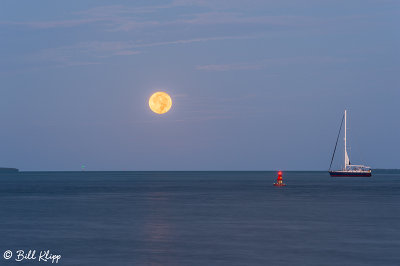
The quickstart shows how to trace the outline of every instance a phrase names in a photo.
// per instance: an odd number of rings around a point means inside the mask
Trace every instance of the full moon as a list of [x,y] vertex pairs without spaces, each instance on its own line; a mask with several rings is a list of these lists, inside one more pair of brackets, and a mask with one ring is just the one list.
[[149,106],[152,111],[158,114],[162,114],[168,112],[170,109],[172,105],[172,102],[171,98],[167,93],[163,92],[156,92],[150,97],[149,102]]

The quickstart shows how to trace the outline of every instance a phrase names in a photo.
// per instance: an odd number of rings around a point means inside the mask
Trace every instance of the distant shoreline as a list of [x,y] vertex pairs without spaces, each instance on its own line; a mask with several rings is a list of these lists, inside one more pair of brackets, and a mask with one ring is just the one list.
[[[62,172],[90,173],[107,172],[111,173],[116,172],[114,173],[143,172],[275,172],[279,170],[83,170],[85,171],[79,170],[24,170],[20,170],[16,168],[0,168],[0,173],[26,173],[49,172],[53,172],[57,173]],[[400,173],[400,169],[384,169],[380,168],[378,169],[372,169],[373,172],[378,173]],[[282,172],[328,172],[328,170],[284,170],[283,168]]]
[[8,168],[0,167],[0,173],[12,173],[19,172],[19,169],[15,168]]

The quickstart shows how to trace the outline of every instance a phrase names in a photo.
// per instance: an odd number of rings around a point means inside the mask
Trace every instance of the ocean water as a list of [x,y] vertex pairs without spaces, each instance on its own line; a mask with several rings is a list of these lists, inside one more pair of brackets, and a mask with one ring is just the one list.
[[[277,172],[26,172],[0,175],[0,265],[44,265],[36,259],[15,262],[17,250],[49,251],[62,256],[57,265],[274,265],[400,265],[400,172],[374,172],[373,178],[332,178],[325,172],[284,172],[284,181],[289,186],[282,188],[272,186]],[[8,261],[2,257],[6,249],[14,253]]]

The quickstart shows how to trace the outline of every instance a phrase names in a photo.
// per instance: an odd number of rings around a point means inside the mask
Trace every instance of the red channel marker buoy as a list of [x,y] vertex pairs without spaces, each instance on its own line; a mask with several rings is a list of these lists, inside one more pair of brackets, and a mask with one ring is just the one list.
[[278,175],[276,183],[274,183],[274,186],[282,187],[287,185],[283,183],[282,172],[283,171],[278,171]]

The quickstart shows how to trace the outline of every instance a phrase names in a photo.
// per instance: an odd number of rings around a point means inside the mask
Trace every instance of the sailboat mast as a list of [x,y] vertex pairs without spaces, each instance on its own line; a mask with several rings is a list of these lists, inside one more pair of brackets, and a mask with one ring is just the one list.
[[348,161],[347,148],[347,111],[345,108],[344,117],[345,122],[344,137],[344,142],[345,158],[345,168],[346,170]]

